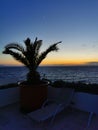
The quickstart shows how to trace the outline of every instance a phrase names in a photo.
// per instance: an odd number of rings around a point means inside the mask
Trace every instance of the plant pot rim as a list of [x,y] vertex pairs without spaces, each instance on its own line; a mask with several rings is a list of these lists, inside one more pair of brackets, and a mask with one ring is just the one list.
[[20,81],[19,86],[36,86],[40,85],[40,86],[44,84],[44,85],[48,85],[49,83],[45,81],[42,81],[38,83],[32,83],[32,84],[25,81],[22,82],[21,83]]

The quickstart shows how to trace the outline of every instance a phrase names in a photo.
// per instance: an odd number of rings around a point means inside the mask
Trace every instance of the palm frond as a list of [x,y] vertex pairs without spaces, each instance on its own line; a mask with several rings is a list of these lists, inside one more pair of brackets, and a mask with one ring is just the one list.
[[[32,58],[32,62],[34,67],[35,66],[35,68],[37,67],[37,60],[39,56],[39,51],[42,44],[42,40],[38,40],[38,41],[36,41],[36,43],[34,44],[35,45],[35,48],[33,48],[34,50],[32,52],[31,56],[33,56],[31,57]],[[36,44],[36,45],[35,44]],[[33,57],[33,58],[32,57]]]
[[33,66],[35,69],[36,63],[36,61],[39,54],[39,50],[42,44],[42,40],[37,40],[37,37],[34,42],[33,44],[29,38],[27,38],[27,41],[26,39],[25,43],[27,50],[24,55],[25,55],[31,66]]
[[13,58],[22,63],[28,67],[29,67],[29,64],[25,57],[21,54],[16,52],[14,52],[11,50],[9,50],[8,48],[4,50],[3,53],[6,54],[10,54]]
[[33,57],[36,53],[37,55],[42,44],[42,40],[37,40],[37,38],[36,36],[34,43],[33,45],[32,43],[32,55]]
[[38,40],[36,43],[35,52],[36,55],[38,55],[40,48],[42,44],[42,40]]
[[56,43],[55,43],[49,47],[46,51],[48,53],[52,51],[58,51],[59,47],[58,49],[57,44],[61,43],[61,41]]
[[52,45],[47,49],[45,50],[47,51],[42,52],[37,60],[37,67],[42,61],[42,60],[46,58],[47,54],[51,52],[52,51],[56,51],[60,48],[57,47],[57,44],[61,43],[61,41],[56,43],[55,43]]
[[36,43],[38,38],[36,36],[34,43]]
[[32,39],[28,38],[24,41],[26,47],[26,51],[29,52],[30,52],[32,47],[31,40]]
[[5,49],[15,49],[23,53],[24,53],[25,50],[24,50],[23,46],[22,46],[17,43],[11,43],[7,45],[6,44]]

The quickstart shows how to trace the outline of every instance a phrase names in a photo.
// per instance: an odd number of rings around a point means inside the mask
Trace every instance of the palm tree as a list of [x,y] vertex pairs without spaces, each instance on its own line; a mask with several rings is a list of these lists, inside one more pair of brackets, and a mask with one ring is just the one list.
[[40,63],[46,58],[47,54],[53,51],[57,51],[58,49],[57,44],[61,43],[61,41],[53,44],[48,47],[44,52],[40,53],[40,48],[42,44],[42,40],[37,40],[39,39],[35,38],[35,41],[32,43],[30,38],[28,38],[24,41],[25,47],[22,46],[17,43],[11,43],[5,46],[5,50],[2,52],[5,54],[9,54],[15,59],[25,65],[29,70],[28,74],[27,75],[27,83],[32,84],[32,83],[35,84],[41,82],[40,78],[40,74],[38,73],[37,69]]

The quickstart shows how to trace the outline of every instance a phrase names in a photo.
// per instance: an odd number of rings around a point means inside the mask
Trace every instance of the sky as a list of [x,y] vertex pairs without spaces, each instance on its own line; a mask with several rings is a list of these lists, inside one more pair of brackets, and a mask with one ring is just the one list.
[[44,51],[50,45],[59,41],[62,41],[62,43],[58,45],[60,51],[56,52],[51,52],[47,57],[42,63],[42,65],[73,65],[94,64],[98,64],[98,0],[0,0],[0,64],[3,65],[22,65],[18,62],[17,62],[9,55],[2,54],[3,49],[4,51],[4,46],[8,44],[13,42],[17,42],[23,45],[24,45],[23,41],[28,37],[30,37],[33,42],[37,36],[39,40],[40,39],[43,40],[43,44],[41,50],[42,51]]

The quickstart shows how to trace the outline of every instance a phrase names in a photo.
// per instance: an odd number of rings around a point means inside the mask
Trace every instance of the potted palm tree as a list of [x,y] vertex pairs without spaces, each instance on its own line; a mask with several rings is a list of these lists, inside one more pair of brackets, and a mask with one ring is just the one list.
[[32,43],[30,38],[28,38],[24,41],[25,47],[17,43],[11,43],[5,46],[5,50],[2,52],[5,54],[10,54],[13,58],[22,63],[27,67],[29,71],[28,70],[26,81],[20,83],[20,107],[23,112],[29,112],[34,110],[40,107],[44,101],[47,97],[47,83],[41,79],[40,73],[37,70],[38,67],[42,61],[46,58],[47,54],[53,51],[57,51],[58,49],[57,44],[61,43],[62,42],[58,42],[51,45],[43,52],[41,54],[40,51],[39,51],[42,44],[42,40],[38,40],[36,37],[34,43],[33,41]]

